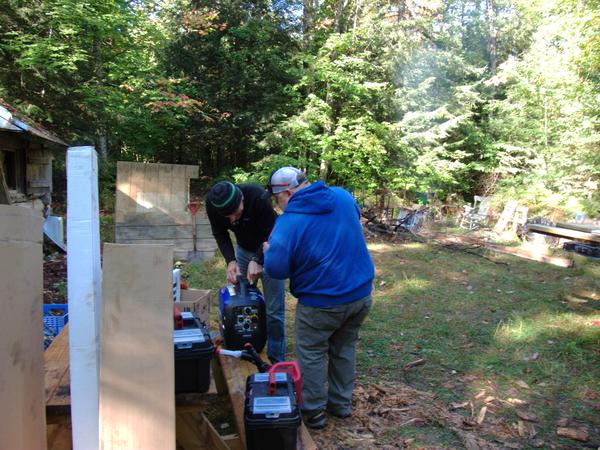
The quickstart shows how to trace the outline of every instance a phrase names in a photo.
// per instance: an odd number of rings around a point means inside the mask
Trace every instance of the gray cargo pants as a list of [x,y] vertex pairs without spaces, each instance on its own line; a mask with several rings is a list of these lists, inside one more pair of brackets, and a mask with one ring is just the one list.
[[344,415],[350,414],[352,395],[354,385],[356,345],[360,326],[368,314],[372,302],[371,295],[358,300],[330,308],[318,308],[297,304],[295,328],[296,355],[302,371],[302,410],[308,412],[327,409],[335,414]]

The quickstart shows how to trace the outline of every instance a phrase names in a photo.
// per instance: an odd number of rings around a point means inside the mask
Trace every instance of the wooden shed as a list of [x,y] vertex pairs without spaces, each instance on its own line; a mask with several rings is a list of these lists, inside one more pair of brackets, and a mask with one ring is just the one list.
[[68,145],[50,132],[21,115],[12,107],[0,99],[0,204],[10,204],[19,203],[44,213],[51,203],[52,183],[52,164],[54,151],[65,151]]

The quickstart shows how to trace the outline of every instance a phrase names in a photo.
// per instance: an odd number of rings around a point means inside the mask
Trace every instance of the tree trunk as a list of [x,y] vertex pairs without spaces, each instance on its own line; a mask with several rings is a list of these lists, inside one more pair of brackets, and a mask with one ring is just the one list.
[[311,40],[311,34],[313,29],[315,9],[315,0],[303,0],[303,49],[305,52],[308,48]]
[[320,162],[319,179],[325,182],[327,181],[327,179],[329,171],[329,162],[323,159],[322,158]]
[[487,13],[489,32],[489,40],[488,44],[489,54],[489,66],[491,74],[494,75],[496,74],[497,66],[497,30],[495,17],[496,15],[495,9],[494,0],[487,0]]
[[108,143],[106,127],[102,119],[98,119],[100,123],[98,124],[97,133],[97,139],[98,151],[102,160],[106,161],[108,157]]

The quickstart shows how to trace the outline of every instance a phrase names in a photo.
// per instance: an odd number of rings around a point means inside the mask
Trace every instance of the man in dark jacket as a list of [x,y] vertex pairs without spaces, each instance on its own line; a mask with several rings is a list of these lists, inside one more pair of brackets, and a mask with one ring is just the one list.
[[[262,187],[250,184],[236,185],[227,181],[221,181],[213,186],[207,196],[206,208],[213,235],[227,264],[227,278],[230,283],[235,284],[237,275],[242,275],[252,282],[256,282],[261,275],[266,307],[267,337],[267,355],[273,363],[285,360],[285,293],[284,281],[274,279],[263,273],[263,256],[262,243],[267,240],[277,217],[268,195]],[[235,251],[229,233],[230,229],[234,233],[237,243]]]
[[270,177],[269,188],[284,213],[278,219],[269,240],[265,245],[265,272],[277,279],[290,278],[290,290],[298,300],[295,323],[296,354],[302,370],[302,409],[305,422],[311,428],[323,428],[326,424],[325,410],[342,419],[350,415],[355,373],[355,351],[359,329],[371,306],[371,295],[374,267],[363,237],[358,206],[350,194],[342,188],[326,186],[323,182],[309,183],[301,171],[292,167],[282,167]]

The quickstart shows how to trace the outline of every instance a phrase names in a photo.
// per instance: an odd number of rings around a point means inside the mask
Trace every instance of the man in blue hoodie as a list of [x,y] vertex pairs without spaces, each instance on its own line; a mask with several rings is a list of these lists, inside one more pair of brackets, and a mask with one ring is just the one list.
[[268,188],[284,213],[277,220],[265,249],[264,268],[268,275],[276,279],[290,279],[290,290],[298,300],[295,322],[296,355],[302,370],[302,411],[306,425],[312,428],[323,428],[326,424],[325,409],[336,417],[345,418],[351,414],[351,403],[355,374],[355,352],[359,329],[371,306],[371,295],[374,267],[362,233],[359,208],[352,196],[342,188],[326,186],[323,182],[309,183],[302,171],[292,167],[283,167],[272,173]]

